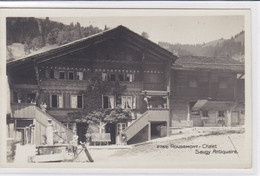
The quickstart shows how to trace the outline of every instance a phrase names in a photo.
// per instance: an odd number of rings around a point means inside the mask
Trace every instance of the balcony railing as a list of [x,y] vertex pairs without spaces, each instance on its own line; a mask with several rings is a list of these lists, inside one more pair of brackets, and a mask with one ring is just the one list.
[[155,90],[166,91],[166,85],[165,87],[163,83],[144,83],[144,85],[143,89],[146,90]]
[[27,103],[12,103],[11,105],[12,113],[12,117],[17,118],[33,118],[34,120],[35,116],[35,106],[36,108],[35,104]]

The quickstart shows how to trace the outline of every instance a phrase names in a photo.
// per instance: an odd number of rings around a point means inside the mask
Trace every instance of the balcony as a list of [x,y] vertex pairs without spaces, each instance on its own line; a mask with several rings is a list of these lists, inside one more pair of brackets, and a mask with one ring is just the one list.
[[12,117],[17,118],[35,118],[35,109],[36,105],[35,104],[27,103],[12,103],[11,106],[12,113]]
[[144,83],[143,91],[144,90],[153,90],[166,91],[167,90],[166,86],[162,83]]

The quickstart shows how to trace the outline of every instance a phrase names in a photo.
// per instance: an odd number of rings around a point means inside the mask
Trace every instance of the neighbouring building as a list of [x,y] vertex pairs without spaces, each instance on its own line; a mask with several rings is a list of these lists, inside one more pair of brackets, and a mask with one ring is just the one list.
[[51,124],[54,128],[54,140],[69,142],[74,134],[78,135],[80,141],[84,141],[86,132],[91,126],[86,122],[78,121],[67,114],[83,111],[93,105],[89,105],[90,99],[84,92],[95,80],[108,83],[114,87],[125,86],[119,94],[112,90],[96,98],[95,109],[112,109],[119,105],[124,109],[132,109],[132,119],[128,122],[112,124],[107,124],[104,132],[109,134],[110,144],[121,144],[121,136],[124,132],[128,144],[136,143],[171,134],[171,129],[198,126],[235,126],[244,124],[244,65],[229,58],[209,58],[189,56],[178,57],[147,39],[122,26],[63,45],[45,52],[40,53],[7,63],[7,73],[10,90],[11,112],[7,117],[9,136],[23,143],[32,143],[39,145],[46,143],[46,128]]

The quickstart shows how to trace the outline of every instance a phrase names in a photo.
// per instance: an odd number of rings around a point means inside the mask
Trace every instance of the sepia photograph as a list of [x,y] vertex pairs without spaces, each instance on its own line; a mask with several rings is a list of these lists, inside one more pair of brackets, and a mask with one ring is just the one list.
[[5,126],[1,141],[6,147],[1,156],[5,156],[4,167],[97,168],[136,168],[173,169],[177,168],[192,169],[250,169],[252,165],[252,128],[250,76],[251,60],[251,39],[250,10],[231,10],[117,9],[93,9],[69,10],[42,9],[31,12],[24,10],[16,14],[7,13],[5,17],[5,40],[1,40],[1,45],[5,45],[5,59],[6,111],[1,121]]

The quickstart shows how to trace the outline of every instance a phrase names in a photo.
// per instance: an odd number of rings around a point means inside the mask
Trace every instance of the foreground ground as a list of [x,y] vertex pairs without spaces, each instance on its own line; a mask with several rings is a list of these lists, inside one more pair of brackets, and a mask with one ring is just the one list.
[[[64,162],[53,162],[37,164],[37,163],[29,163],[28,167],[32,167],[32,164],[36,167],[38,166],[52,168],[56,168],[60,167],[65,168],[75,167],[86,168],[154,168],[152,169],[168,168],[172,169],[177,168],[250,168],[251,164],[251,154],[250,135],[244,132],[244,128],[192,128],[188,129],[183,129],[180,131],[176,130],[171,136],[152,140],[151,141],[129,146],[120,146],[116,145],[108,146],[89,146],[87,147],[94,161],[95,162],[88,162],[88,158],[83,151],[76,160]],[[81,150],[79,145],[78,151]]]
[[[176,168],[180,167],[187,168],[216,168],[220,167],[225,168],[246,168],[250,166],[244,162],[248,162],[247,158],[250,158],[250,149],[248,154],[246,151],[245,134],[246,133],[228,132],[227,133],[217,134],[219,133],[204,134],[195,136],[187,134],[181,134],[161,139],[135,146],[128,149],[110,149],[90,148],[89,150],[95,162],[90,164],[88,161],[88,166],[101,167],[107,167],[138,168],[136,167],[145,168],[149,167],[156,168]],[[83,162],[87,160],[87,157],[82,153],[78,159],[79,162]]]

